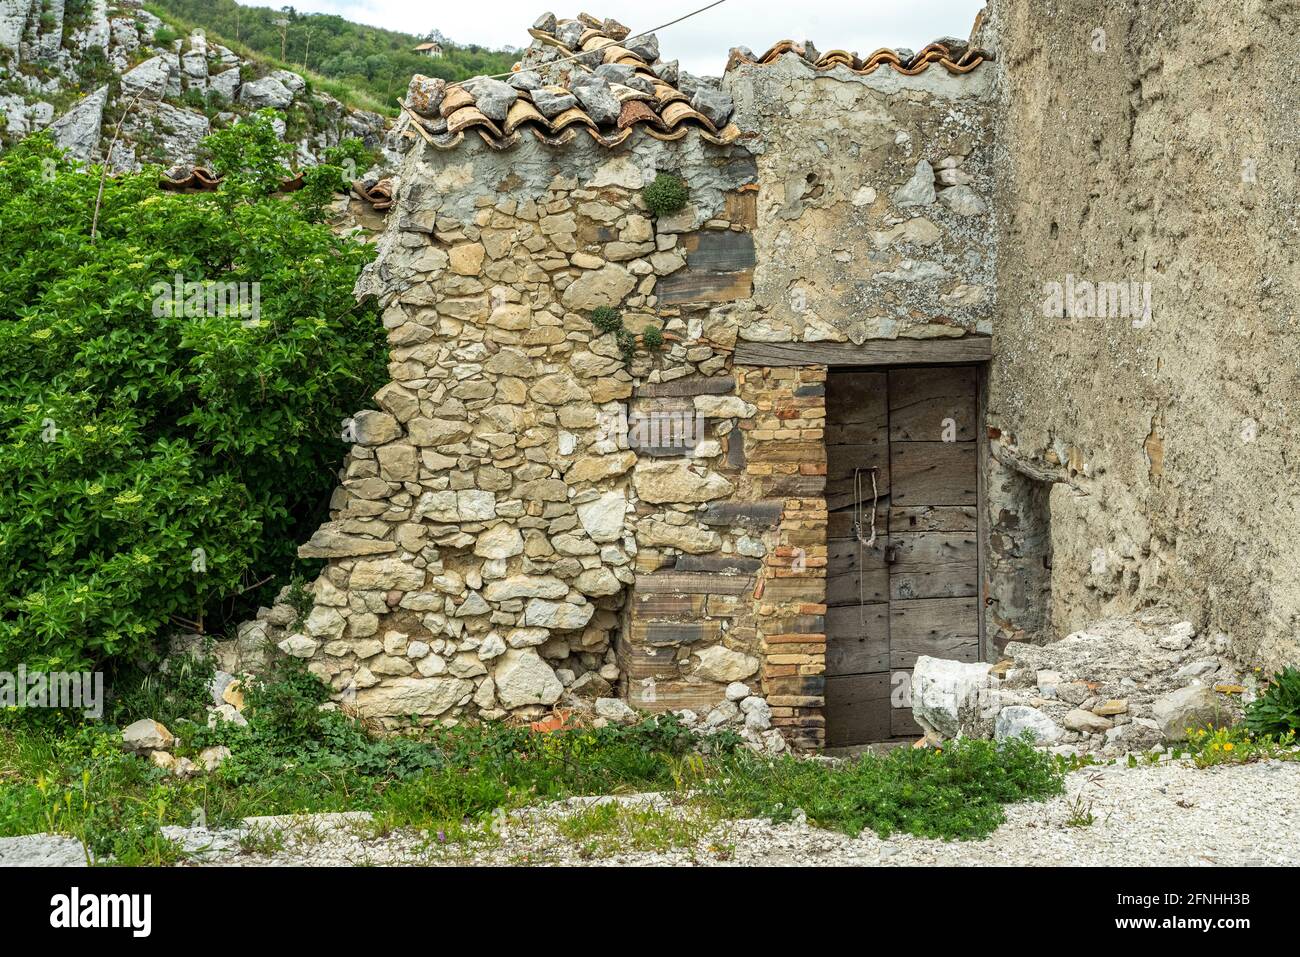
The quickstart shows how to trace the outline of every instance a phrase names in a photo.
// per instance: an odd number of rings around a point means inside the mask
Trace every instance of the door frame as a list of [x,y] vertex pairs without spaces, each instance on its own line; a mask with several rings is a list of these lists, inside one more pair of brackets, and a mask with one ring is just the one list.
[[894,367],[943,366],[972,366],[976,368],[977,563],[978,656],[980,661],[988,661],[991,653],[986,624],[989,532],[986,512],[988,463],[990,454],[987,421],[987,406],[989,371],[993,355],[992,337],[969,335],[958,338],[923,340],[869,340],[859,345],[849,342],[796,342],[780,343],[738,342],[733,358],[733,365],[768,367],[808,366],[841,372],[878,372]]

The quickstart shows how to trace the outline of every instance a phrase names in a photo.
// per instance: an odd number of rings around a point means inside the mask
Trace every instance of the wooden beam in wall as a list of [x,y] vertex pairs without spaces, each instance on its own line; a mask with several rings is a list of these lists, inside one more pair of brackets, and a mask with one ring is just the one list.
[[988,361],[992,358],[991,336],[967,336],[962,338],[914,340],[871,340],[858,345],[848,342],[738,342],[734,355],[734,364],[771,367],[816,365],[837,366],[896,366],[941,363],[972,363]]

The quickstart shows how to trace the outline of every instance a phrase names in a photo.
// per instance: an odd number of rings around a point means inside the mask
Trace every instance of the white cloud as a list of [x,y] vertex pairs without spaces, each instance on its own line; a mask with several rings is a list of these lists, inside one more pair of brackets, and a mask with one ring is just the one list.
[[[720,6],[660,32],[660,49],[667,59],[677,58],[692,73],[720,74],[731,46],[748,46],[759,54],[781,39],[810,40],[821,50],[846,49],[865,55],[880,47],[907,47],[916,49],[943,35],[966,37],[984,0],[907,0],[898,4],[860,0],[799,0],[793,3],[770,0],[728,0]],[[355,21],[420,34],[435,28],[456,42],[522,47],[531,42],[526,30],[545,9],[545,0],[488,0],[478,3],[443,3],[432,6],[423,0],[307,0],[294,4],[297,11],[334,13]],[[614,17],[637,33],[703,6],[708,0],[675,0],[661,5],[638,0],[586,0],[576,7],[550,7],[558,16],[575,16],[580,9],[599,17]]]

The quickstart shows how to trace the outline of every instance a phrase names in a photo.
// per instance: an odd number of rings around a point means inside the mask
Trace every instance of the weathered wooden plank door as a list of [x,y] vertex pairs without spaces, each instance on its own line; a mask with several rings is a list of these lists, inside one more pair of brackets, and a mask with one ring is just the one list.
[[827,391],[828,541],[826,703],[827,747],[838,747],[918,734],[919,729],[893,693],[922,654],[974,661],[978,655],[978,591],[977,368],[972,366],[933,366],[874,372],[831,372]]

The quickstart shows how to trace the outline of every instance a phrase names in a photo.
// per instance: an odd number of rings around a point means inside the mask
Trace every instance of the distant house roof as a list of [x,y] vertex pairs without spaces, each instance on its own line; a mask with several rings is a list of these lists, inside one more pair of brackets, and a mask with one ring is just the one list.
[[435,41],[436,42],[426,42],[418,45],[413,49],[417,52],[436,49],[441,50],[441,44]]

